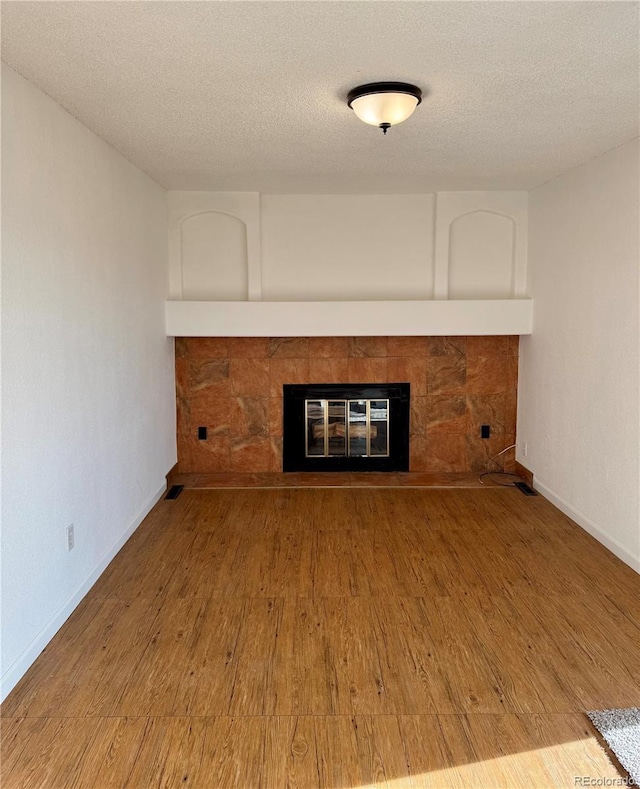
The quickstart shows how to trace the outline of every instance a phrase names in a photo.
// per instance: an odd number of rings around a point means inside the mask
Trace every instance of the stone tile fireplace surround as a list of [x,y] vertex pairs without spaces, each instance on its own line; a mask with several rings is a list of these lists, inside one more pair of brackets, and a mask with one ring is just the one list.
[[[485,471],[488,459],[515,441],[518,355],[518,336],[440,337],[176,338],[176,366],[178,457],[179,473],[250,472],[282,472],[282,384],[337,383],[382,383],[405,382],[411,383],[410,471],[436,473]],[[480,438],[480,426],[488,423],[492,429],[490,439]],[[505,454],[505,470],[513,470],[514,452]],[[207,427],[207,437],[203,441],[198,438],[198,428]]]

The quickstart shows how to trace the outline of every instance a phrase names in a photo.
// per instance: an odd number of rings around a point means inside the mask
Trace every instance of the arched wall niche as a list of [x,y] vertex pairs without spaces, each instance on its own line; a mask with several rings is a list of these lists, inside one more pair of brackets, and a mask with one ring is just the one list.
[[438,192],[436,198],[434,273],[434,298],[439,299],[519,299],[527,296],[527,259],[528,193],[519,191]]
[[449,227],[448,290],[449,299],[471,299],[475,298],[492,299],[513,297],[514,290],[516,224],[514,218],[498,212],[483,209],[477,209],[460,215],[453,220]]
[[199,301],[256,301],[262,298],[261,267],[261,229],[260,194],[251,192],[168,191],[167,195],[168,211],[169,292],[171,299]]
[[181,291],[184,299],[225,301],[248,299],[248,275],[247,230],[246,223],[234,215],[221,211],[208,210],[185,217],[180,224]]

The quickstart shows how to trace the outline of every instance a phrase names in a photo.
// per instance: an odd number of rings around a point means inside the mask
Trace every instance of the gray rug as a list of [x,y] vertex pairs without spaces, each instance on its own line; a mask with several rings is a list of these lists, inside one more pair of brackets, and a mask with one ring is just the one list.
[[587,712],[588,716],[606,741],[620,762],[636,785],[640,787],[640,708],[617,709]]

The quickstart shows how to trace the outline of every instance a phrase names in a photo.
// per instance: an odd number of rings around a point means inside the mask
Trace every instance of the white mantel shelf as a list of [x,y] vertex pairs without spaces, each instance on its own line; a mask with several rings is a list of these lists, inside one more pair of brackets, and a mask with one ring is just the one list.
[[204,337],[226,336],[245,337],[266,336],[273,337],[302,336],[410,336],[527,335],[532,333],[533,303],[531,299],[501,300],[355,301],[315,301],[293,302],[245,301],[166,301],[166,336]]

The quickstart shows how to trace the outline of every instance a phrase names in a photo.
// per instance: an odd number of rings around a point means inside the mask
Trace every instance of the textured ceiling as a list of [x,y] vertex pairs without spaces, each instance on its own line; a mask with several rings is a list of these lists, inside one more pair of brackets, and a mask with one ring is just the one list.
[[[2,58],[162,185],[170,189],[241,190],[272,192],[418,192],[449,189],[529,189],[637,135],[639,104],[638,2],[347,2],[157,2],[2,2]],[[384,135],[359,121],[343,101],[350,87],[377,79],[415,82],[428,94],[411,119]]]

